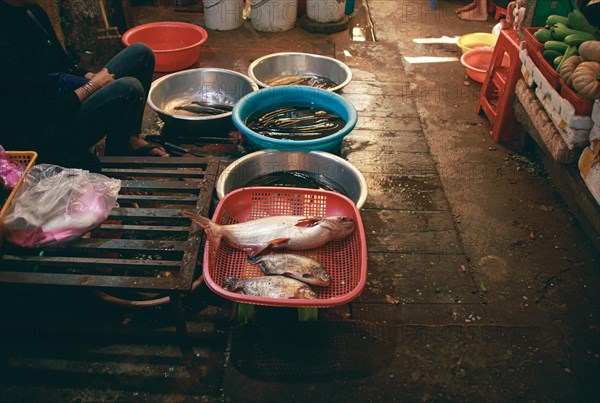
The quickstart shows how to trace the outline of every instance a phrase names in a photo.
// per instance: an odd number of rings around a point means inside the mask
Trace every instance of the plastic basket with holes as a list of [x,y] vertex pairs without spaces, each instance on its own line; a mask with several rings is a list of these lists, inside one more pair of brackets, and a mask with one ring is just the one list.
[[317,294],[317,299],[282,299],[251,296],[229,291],[224,288],[224,281],[231,276],[241,280],[264,275],[259,267],[248,262],[246,253],[233,248],[223,241],[218,243],[207,240],[204,252],[203,273],[206,284],[215,293],[225,298],[238,302],[257,305],[296,307],[330,307],[347,303],[358,297],[365,285],[367,273],[367,254],[364,227],[358,210],[353,202],[345,196],[329,191],[295,188],[261,187],[241,188],[228,194],[220,201],[213,216],[213,221],[223,225],[232,224],[270,216],[291,215],[324,217],[341,215],[351,217],[356,223],[355,231],[346,238],[330,242],[323,246],[310,250],[288,252],[310,257],[318,261],[330,275],[332,280],[328,287],[312,287]]
[[37,158],[37,153],[32,151],[7,151],[9,159],[13,162],[22,164],[25,167],[22,175],[17,184],[13,189],[6,200],[0,211],[0,223],[4,216],[23,180],[28,170],[34,165]]
[[11,161],[22,164],[25,167],[21,176],[17,184],[13,189],[6,200],[3,205],[0,205],[0,244],[2,244],[3,238],[2,224],[2,220],[10,205],[17,191],[21,185],[26,174],[33,165],[34,165],[37,158],[37,153],[33,151],[7,151],[8,156]]

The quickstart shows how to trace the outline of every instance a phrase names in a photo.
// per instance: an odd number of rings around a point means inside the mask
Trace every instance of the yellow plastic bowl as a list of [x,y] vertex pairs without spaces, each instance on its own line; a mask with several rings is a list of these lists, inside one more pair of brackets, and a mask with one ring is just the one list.
[[458,38],[457,43],[463,54],[471,50],[478,48],[490,46],[495,46],[498,36],[494,34],[488,33],[470,33],[462,36]]

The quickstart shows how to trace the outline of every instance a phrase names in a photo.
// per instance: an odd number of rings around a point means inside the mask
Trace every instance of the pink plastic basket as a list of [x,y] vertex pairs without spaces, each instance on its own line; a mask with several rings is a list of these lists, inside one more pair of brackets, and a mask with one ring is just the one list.
[[280,299],[250,296],[228,291],[223,288],[225,278],[232,276],[241,280],[264,275],[258,267],[248,262],[246,253],[231,247],[224,242],[216,243],[207,241],[205,246],[203,268],[204,279],[209,288],[222,297],[239,302],[257,305],[296,307],[329,307],[347,303],[358,297],[365,285],[367,273],[367,261],[366,240],[363,224],[358,210],[353,202],[345,196],[328,191],[296,188],[257,187],[239,189],[228,194],[220,201],[213,216],[213,221],[222,224],[231,224],[269,216],[284,215],[326,216],[343,215],[354,218],[357,226],[353,234],[341,240],[331,242],[319,248],[305,251],[293,251],[292,253],[308,256],[320,262],[333,279],[329,287],[312,287],[318,296],[315,300],[299,299]]

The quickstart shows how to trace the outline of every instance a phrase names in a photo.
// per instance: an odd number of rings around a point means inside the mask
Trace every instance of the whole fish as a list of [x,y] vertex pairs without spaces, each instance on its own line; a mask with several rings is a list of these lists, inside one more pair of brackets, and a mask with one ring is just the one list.
[[248,261],[253,264],[257,264],[266,275],[281,275],[299,280],[305,283],[317,286],[329,286],[331,282],[331,277],[321,265],[320,263],[313,259],[305,256],[283,253],[277,253],[279,254],[260,255],[252,258],[248,258]]
[[216,108],[225,111],[232,111],[233,107],[233,105],[226,103],[214,101],[192,101],[191,103],[199,106]]
[[196,114],[201,115],[217,115],[229,112],[226,110],[216,108],[207,106],[201,106],[196,104],[198,103],[194,102],[189,104],[178,106],[173,109],[178,110],[182,110]]
[[324,89],[333,88],[337,86],[338,84],[331,80],[327,78],[319,76],[313,75],[292,75],[288,76],[283,76],[274,78],[266,81],[267,86],[292,85],[302,85],[320,88]]
[[239,280],[234,277],[228,277],[225,281],[225,289],[247,295],[262,297],[288,299],[316,299],[317,295],[309,285],[294,279],[282,276],[264,276],[260,277],[256,277],[244,280]]
[[290,139],[300,141],[321,138],[332,134],[340,130],[346,123],[342,117],[314,107],[299,107],[293,107],[279,108],[266,113],[258,112],[250,116],[247,120],[247,126],[252,130],[262,135],[275,138]]
[[208,238],[218,240],[222,238],[230,245],[245,252],[252,258],[268,248],[275,249],[305,250],[319,247],[331,241],[341,239],[351,234],[355,228],[355,223],[352,218],[344,216],[333,216],[324,218],[300,216],[272,216],[229,225],[220,225],[205,217],[192,213],[184,211],[183,215],[190,218],[204,229]]

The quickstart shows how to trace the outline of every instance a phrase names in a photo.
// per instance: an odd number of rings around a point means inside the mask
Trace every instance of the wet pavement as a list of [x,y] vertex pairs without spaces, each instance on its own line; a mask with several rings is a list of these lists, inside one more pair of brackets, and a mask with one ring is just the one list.
[[[473,113],[480,85],[465,78],[457,46],[445,43],[423,44],[412,39],[452,37],[470,32],[489,32],[494,23],[458,22],[452,12],[460,2],[441,2],[438,10],[429,10],[427,1],[372,1],[368,3],[377,41],[352,42],[347,31],[331,35],[309,34],[298,27],[282,34],[257,33],[247,24],[232,32],[210,32],[198,65],[202,67],[223,67],[245,73],[253,59],[277,51],[303,51],[336,57],[350,66],[355,78],[341,93],[358,109],[359,124],[344,141],[341,154],[363,172],[369,185],[369,198],[361,213],[366,228],[369,259],[367,285],[361,296],[348,305],[319,310],[319,322],[299,322],[294,309],[258,307],[250,324],[237,323],[234,304],[211,293],[204,285],[184,300],[192,354],[181,354],[169,307],[130,309],[104,303],[89,291],[54,288],[3,287],[0,401],[318,401],[329,402],[368,401],[598,401],[598,255],[570,215],[532,152],[518,159],[511,150],[491,141],[487,120]],[[201,14],[179,13],[160,7],[134,7],[139,22],[175,19],[203,23]],[[410,63],[424,56],[456,58],[443,63]],[[148,132],[158,132],[157,119],[149,110],[144,121]],[[363,5],[357,21],[368,20]],[[219,149],[223,156],[232,150]]]

